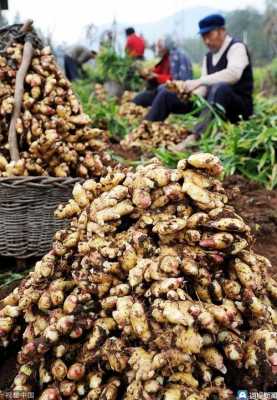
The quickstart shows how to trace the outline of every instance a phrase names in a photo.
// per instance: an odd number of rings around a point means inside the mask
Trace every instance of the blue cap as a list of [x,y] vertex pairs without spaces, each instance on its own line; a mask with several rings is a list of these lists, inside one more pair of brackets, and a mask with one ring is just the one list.
[[218,14],[212,14],[200,20],[199,25],[199,34],[204,34],[211,31],[225,26],[225,19],[222,15]]

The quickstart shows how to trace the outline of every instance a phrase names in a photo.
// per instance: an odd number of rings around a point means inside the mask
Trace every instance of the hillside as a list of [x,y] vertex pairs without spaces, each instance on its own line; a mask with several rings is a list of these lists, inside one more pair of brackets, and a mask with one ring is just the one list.
[[[136,31],[143,35],[150,44],[156,41],[160,37],[166,34],[174,35],[177,40],[180,39],[196,36],[198,31],[198,21],[206,15],[219,11],[218,9],[207,7],[195,7],[182,10],[166,18],[160,19],[155,22],[134,25]],[[124,29],[128,26],[132,26],[132,22],[124,23],[119,21],[116,26],[119,41],[123,43],[124,37]],[[111,25],[106,25],[98,26],[97,35],[99,38],[104,30],[111,29]]]

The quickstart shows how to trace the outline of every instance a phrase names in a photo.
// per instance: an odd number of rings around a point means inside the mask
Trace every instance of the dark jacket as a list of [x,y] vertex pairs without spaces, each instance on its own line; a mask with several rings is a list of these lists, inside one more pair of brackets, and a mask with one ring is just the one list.
[[[233,91],[243,98],[245,106],[245,115],[251,115],[253,111],[253,90],[254,84],[252,64],[250,55],[246,45],[245,44],[249,60],[249,64],[245,68],[239,81],[232,86]],[[210,51],[207,55],[206,61],[207,63],[207,71],[208,75],[209,75],[222,70],[226,68],[228,63],[227,56],[228,52],[232,46],[236,43],[241,43],[239,40],[233,39],[232,40],[219,60],[216,65],[212,65],[212,54]]]
[[85,63],[91,59],[92,54],[90,50],[83,46],[74,46],[68,53],[68,55],[80,66]]

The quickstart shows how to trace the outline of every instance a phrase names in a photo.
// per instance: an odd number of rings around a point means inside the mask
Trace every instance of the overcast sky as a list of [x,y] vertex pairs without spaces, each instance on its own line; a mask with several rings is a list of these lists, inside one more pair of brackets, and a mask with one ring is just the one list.
[[10,11],[5,13],[11,21],[15,14],[19,12],[22,20],[29,18],[33,19],[36,26],[40,26],[43,30],[52,32],[55,41],[61,41],[65,40],[72,43],[81,35],[82,27],[90,23],[97,25],[109,23],[115,18],[120,22],[131,24],[141,23],[154,21],[173,14],[181,9],[200,6],[206,6],[229,11],[238,8],[243,8],[247,6],[253,6],[261,10],[264,8],[264,0],[168,0],[81,0],[9,0]]

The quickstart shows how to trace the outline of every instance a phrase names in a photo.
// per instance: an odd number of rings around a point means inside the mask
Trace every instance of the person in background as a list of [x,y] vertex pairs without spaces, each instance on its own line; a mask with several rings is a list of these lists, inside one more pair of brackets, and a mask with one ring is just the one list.
[[127,39],[125,47],[126,54],[131,57],[137,60],[144,60],[145,43],[144,39],[140,36],[136,34],[134,28],[130,27],[125,30],[125,31]]
[[[205,98],[211,106],[217,108],[221,113],[223,110],[223,116],[232,123],[238,122],[240,118],[247,119],[253,114],[253,74],[251,60],[248,49],[244,43],[231,37],[226,30],[224,17],[219,14],[214,14],[206,17],[199,22],[200,33],[204,43],[209,50],[203,61],[201,78],[186,81],[186,88],[188,93],[197,94]],[[152,121],[161,121],[167,118],[170,113],[175,113],[179,112],[184,113],[191,111],[192,107],[191,102],[184,103],[179,100],[176,95],[165,90],[156,97],[147,118]],[[201,135],[207,128],[213,117],[213,113],[211,109],[207,107],[201,113],[198,125],[194,128],[194,133],[188,136],[185,141],[175,147],[175,151],[180,151],[187,147],[194,145]]]
[[[146,107],[151,106],[158,96],[165,91],[163,84],[171,80],[187,80],[192,79],[193,74],[192,69],[192,64],[187,54],[183,50],[179,49],[174,41],[169,35],[164,38],[157,41],[157,53],[161,58],[152,71],[145,76],[147,82],[147,86],[146,90],[138,94],[133,100],[134,104]],[[145,118],[152,121],[151,111]],[[176,96],[173,96],[172,101],[175,103]],[[176,111],[178,111],[178,105],[176,105]]]
[[115,37],[115,33],[114,35],[113,31],[108,29],[108,30],[103,31],[100,37],[100,47],[99,51],[100,53],[103,48],[109,49],[113,49],[114,47]]
[[71,81],[73,81],[81,77],[84,72],[83,67],[84,64],[89,61],[95,59],[95,58],[97,54],[94,50],[90,50],[83,46],[76,46],[72,48],[71,48],[69,52],[64,57],[64,66],[66,77]]

